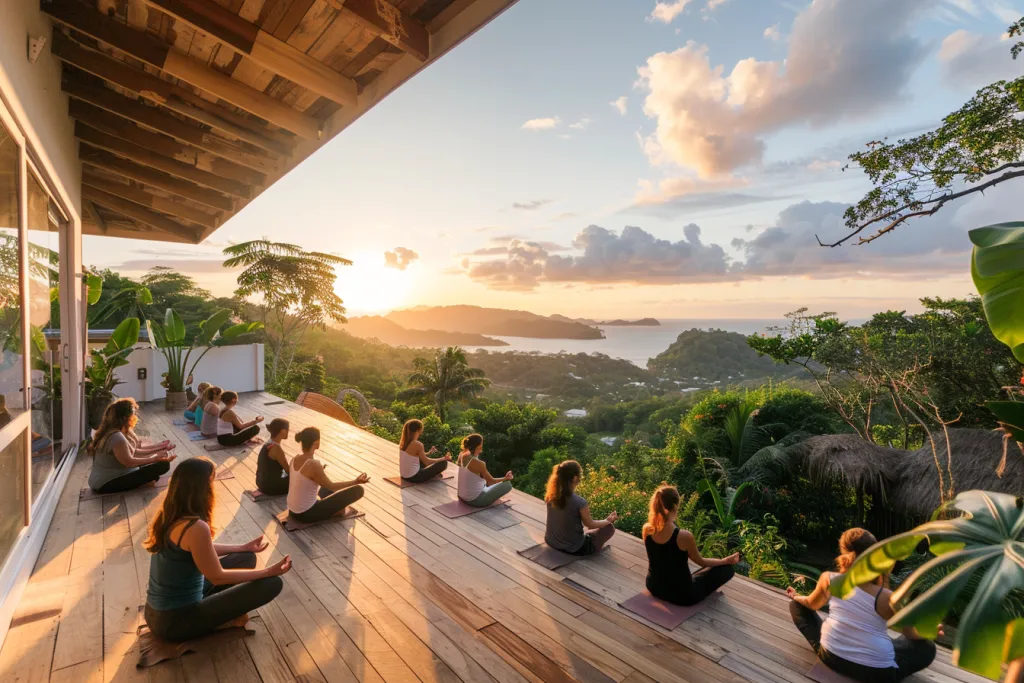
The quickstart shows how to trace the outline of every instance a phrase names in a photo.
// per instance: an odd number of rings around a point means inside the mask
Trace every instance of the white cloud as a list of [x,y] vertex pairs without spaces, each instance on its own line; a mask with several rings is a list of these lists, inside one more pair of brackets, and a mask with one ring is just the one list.
[[974,90],[997,80],[1010,80],[1024,76],[1024,59],[1014,60],[1010,53],[1011,42],[996,35],[980,35],[961,29],[949,35],[943,40],[938,55],[941,64],[943,79],[951,87],[968,90]]
[[569,128],[577,130],[585,130],[593,120],[587,117],[583,117],[578,121],[569,125]]
[[979,15],[980,11],[979,9],[973,0],[946,0],[947,3],[965,13],[975,17]]
[[686,6],[691,0],[676,0],[667,2],[661,1],[657,2],[648,20],[656,20],[666,24],[671,23],[675,18],[681,14]]
[[521,127],[524,130],[531,131],[550,130],[560,125],[561,121],[560,117],[555,116],[553,117],[537,118],[526,121]]
[[705,10],[705,12],[711,12],[727,2],[729,0],[708,0]]
[[836,160],[828,160],[816,159],[807,164],[806,169],[817,172],[837,170],[836,169],[842,168],[843,162]]
[[778,41],[781,37],[780,28],[780,24],[777,23],[765,29],[763,34],[765,38],[774,41]]
[[722,66],[712,66],[707,47],[691,42],[676,51],[654,54],[639,71],[640,85],[648,90],[643,111],[657,123],[655,133],[645,139],[644,147],[652,163],[672,163],[695,170],[700,177],[713,177],[762,160],[765,136],[784,127],[799,125],[827,126],[844,119],[858,119],[902,99],[913,71],[927,53],[927,48],[909,33],[914,19],[938,0],[817,0],[795,17],[785,60],[774,61],[740,60],[727,75]]
[[1002,21],[1008,24],[1015,22],[1022,17],[1022,13],[1009,4],[1001,0],[982,0],[987,10]]
[[642,206],[666,203],[684,196],[715,192],[747,186],[749,182],[746,178],[733,176],[725,176],[709,179],[704,179],[688,176],[682,176],[662,179],[656,184],[648,180],[640,180],[635,198],[636,204]]
[[397,247],[393,250],[384,252],[385,267],[403,271],[414,262],[419,259],[418,253],[412,250],[402,247]]
[[536,199],[523,202],[515,202],[511,205],[513,209],[531,211],[536,210],[548,204],[552,203],[553,199]]
[[618,111],[623,116],[627,114],[628,101],[627,96],[621,96],[609,104]]

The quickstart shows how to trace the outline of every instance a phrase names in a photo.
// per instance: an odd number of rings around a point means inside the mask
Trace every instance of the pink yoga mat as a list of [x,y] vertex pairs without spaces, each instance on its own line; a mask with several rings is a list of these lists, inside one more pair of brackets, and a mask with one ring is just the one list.
[[279,498],[286,494],[281,494],[276,496],[268,495],[257,489],[249,490],[244,491],[245,495],[254,502],[263,502],[265,501]]
[[625,609],[645,618],[654,623],[671,631],[695,614],[703,610],[712,601],[720,598],[722,592],[717,592],[696,605],[690,606],[679,606],[655,598],[649,592],[645,591],[628,599],[619,604]]
[[325,520],[317,522],[302,522],[291,518],[286,508],[275,517],[285,530],[291,532],[330,522],[343,521],[364,517],[365,513],[349,506],[350,512],[342,516],[336,515]]
[[[418,484],[406,481],[399,476],[391,477],[384,478],[384,480],[403,489],[409,487],[418,485]],[[454,474],[444,472],[431,479],[421,483],[427,483],[441,480],[454,478]]]
[[467,504],[460,500],[457,500],[433,507],[433,510],[437,511],[448,518],[456,518],[460,517],[484,510],[493,508],[497,506],[505,505],[508,501],[506,498],[501,498],[490,505],[485,507],[475,507]]
[[553,570],[567,565],[577,560],[581,557],[569,554],[553,548],[543,543],[518,552],[520,555],[548,569]]
[[817,661],[805,675],[818,683],[856,683],[855,681],[832,670],[826,666],[821,661]]

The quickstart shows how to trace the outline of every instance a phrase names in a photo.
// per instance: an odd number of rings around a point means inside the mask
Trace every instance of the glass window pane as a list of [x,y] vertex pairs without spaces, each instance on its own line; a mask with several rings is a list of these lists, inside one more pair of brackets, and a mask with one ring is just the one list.
[[25,496],[23,483],[25,475],[24,431],[7,445],[0,453],[0,566],[2,566],[18,535],[24,524],[24,500]]
[[13,416],[24,411],[24,382],[23,349],[21,335],[20,278],[20,252],[18,231],[19,219],[19,148],[4,127],[0,124],[0,429],[8,424]]
[[33,175],[29,174],[28,183],[29,296],[31,373],[32,381],[32,494],[34,499],[54,467],[54,453],[61,453],[62,411],[62,394],[60,360],[61,337],[59,299],[59,268],[60,220],[45,189]]

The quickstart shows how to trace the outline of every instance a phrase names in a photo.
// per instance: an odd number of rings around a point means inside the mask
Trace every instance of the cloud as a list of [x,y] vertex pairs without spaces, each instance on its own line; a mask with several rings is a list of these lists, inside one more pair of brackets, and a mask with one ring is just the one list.
[[521,127],[523,130],[532,131],[550,130],[560,125],[561,121],[559,117],[555,116],[554,117],[538,118],[526,121]]
[[536,200],[532,200],[525,202],[516,202],[511,205],[513,209],[529,211],[536,210],[554,201],[550,199],[538,199]]
[[392,268],[403,271],[419,258],[418,253],[409,249],[402,247],[397,247],[393,250],[384,252],[385,268]]
[[780,24],[777,23],[765,29],[763,34],[765,38],[774,41],[778,41],[781,37],[780,28]]
[[[479,248],[465,254],[465,256],[494,256],[507,255],[510,250],[510,244],[515,243],[520,243],[528,245],[532,247],[538,247],[549,253],[570,251],[572,248],[549,241],[538,241],[528,240],[515,236],[511,236],[506,240],[506,244],[484,247]],[[496,237],[495,242],[499,241]]]
[[750,182],[745,178],[734,176],[725,176],[708,179],[697,178],[690,176],[683,176],[661,179],[656,186],[650,180],[642,180],[638,182],[639,187],[634,201],[640,205],[661,204],[685,196],[716,192],[728,189],[733,189],[746,186]]
[[807,164],[806,168],[811,171],[819,172],[836,170],[842,167],[843,162],[836,160],[828,160],[816,159]]
[[621,96],[609,104],[617,110],[620,114],[624,116],[627,114],[628,102],[627,96]]
[[683,228],[682,239],[675,242],[658,238],[638,227],[626,227],[619,233],[594,225],[588,226],[573,241],[573,249],[582,253],[565,256],[554,255],[540,243],[528,243],[515,240],[509,243],[505,258],[481,261],[463,260],[464,271],[471,279],[493,289],[512,290],[530,290],[542,283],[608,283],[669,284],[685,281],[709,281],[724,278],[728,270],[727,256],[720,246],[701,243],[699,226],[691,224]]
[[974,90],[997,80],[1011,80],[1024,76],[1024,61],[1012,59],[1010,52],[1011,42],[995,35],[979,35],[960,29],[949,35],[943,40],[939,52],[939,57],[943,78],[947,85],[954,88]]
[[864,117],[903,98],[911,75],[926,54],[928,48],[910,34],[911,22],[938,0],[816,0],[795,18],[784,61],[762,61],[752,58],[740,60],[726,76],[722,66],[712,66],[707,46],[689,42],[677,51],[654,54],[639,71],[639,85],[647,90],[643,111],[657,123],[654,134],[644,139],[644,149],[653,164],[671,163],[695,170],[702,179],[727,174],[740,167],[760,162],[765,148],[764,137],[777,130],[794,125],[828,126],[843,120]]
[[574,212],[562,212],[553,217],[551,220],[556,221],[560,221],[570,219],[576,217],[578,214]]
[[675,18],[681,14],[686,6],[691,0],[674,0],[666,2],[661,1],[657,2],[649,18],[650,21],[659,21],[666,24],[671,23]]
[[569,128],[577,130],[584,130],[592,123],[592,119],[584,117],[578,121],[574,123],[569,125]]
[[719,7],[727,2],[729,0],[708,0],[707,4],[704,11],[706,13],[704,14],[712,12]]

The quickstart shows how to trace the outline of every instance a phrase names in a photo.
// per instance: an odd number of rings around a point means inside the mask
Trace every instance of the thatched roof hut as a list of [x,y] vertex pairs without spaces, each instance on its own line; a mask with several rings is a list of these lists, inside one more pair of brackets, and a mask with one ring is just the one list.
[[[893,510],[912,517],[927,517],[940,505],[939,483],[935,460],[937,453],[948,487],[946,436],[938,431],[935,437],[935,454],[927,440],[922,448],[912,451],[883,447],[867,442],[853,434],[829,435],[813,437],[791,448],[789,452],[802,461],[812,481],[820,484],[836,479],[870,494],[883,497]],[[975,429],[950,429],[949,434],[953,482],[956,492],[979,489],[1020,495],[1024,494],[1024,457],[1015,445],[1011,444],[1004,472],[1001,477],[996,473],[1003,455],[1003,439],[999,432]]]

